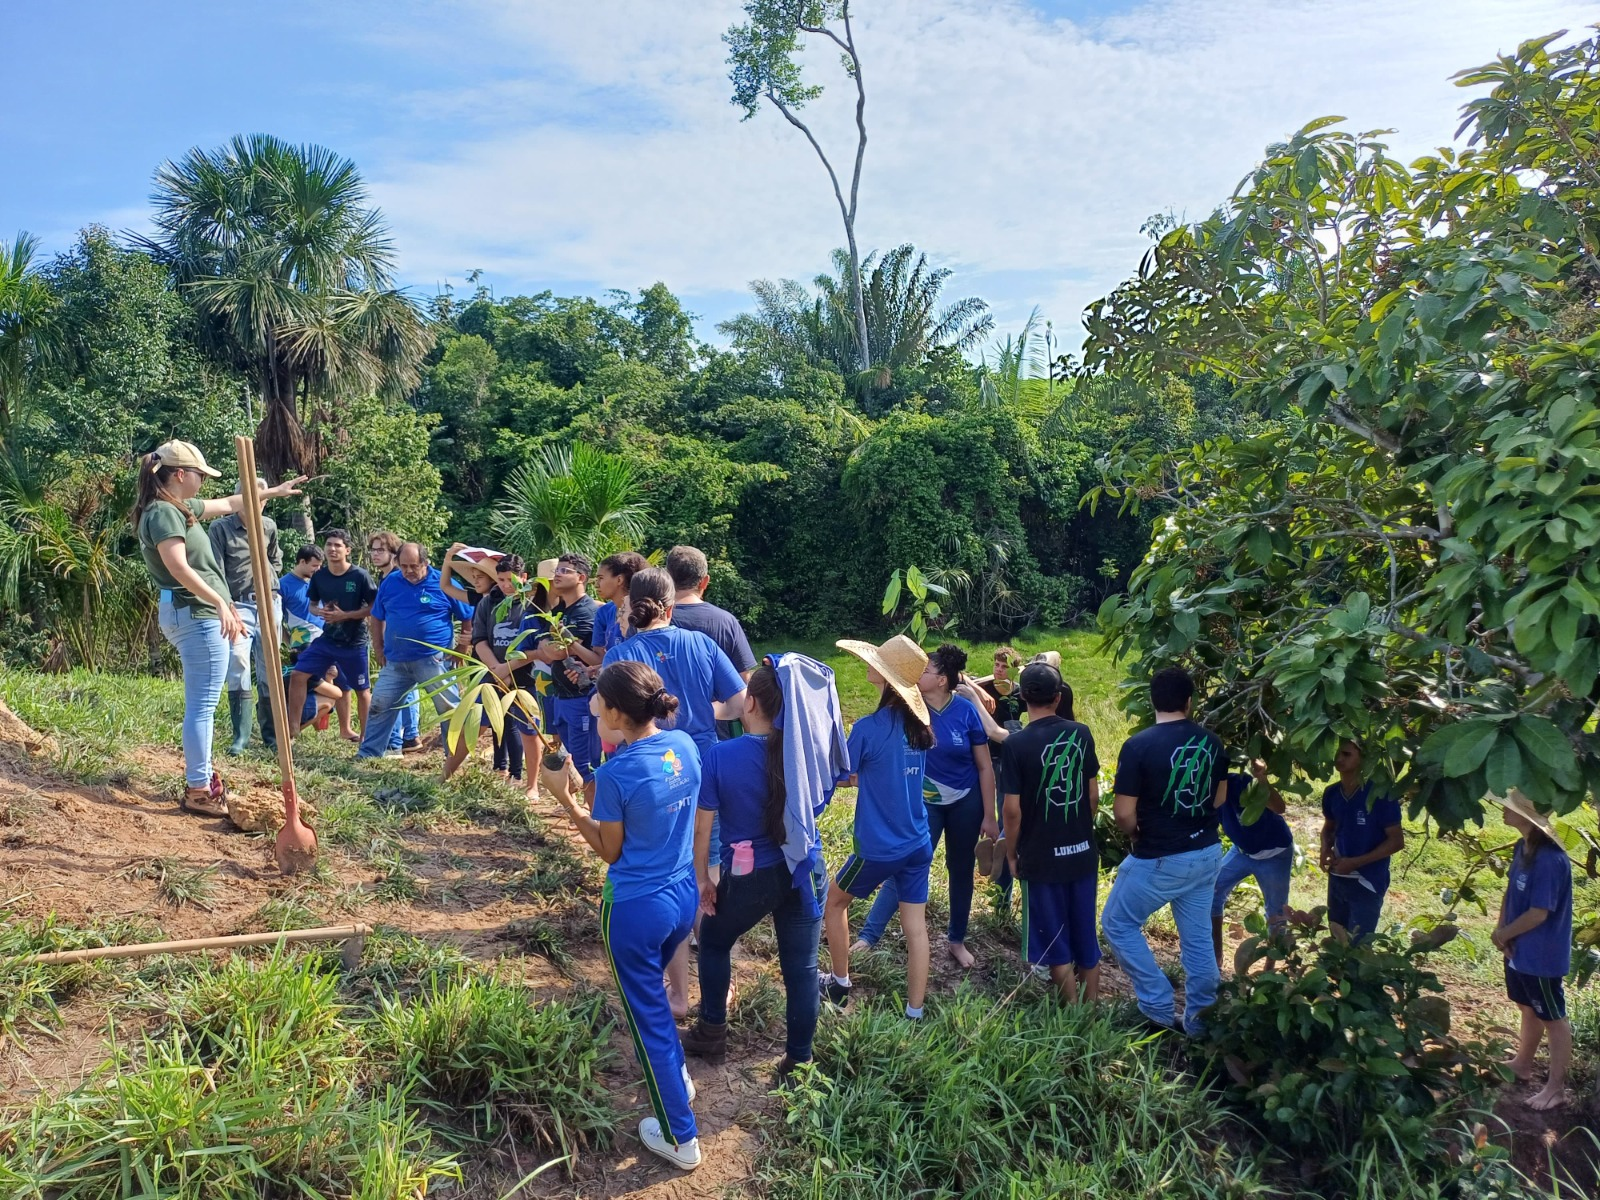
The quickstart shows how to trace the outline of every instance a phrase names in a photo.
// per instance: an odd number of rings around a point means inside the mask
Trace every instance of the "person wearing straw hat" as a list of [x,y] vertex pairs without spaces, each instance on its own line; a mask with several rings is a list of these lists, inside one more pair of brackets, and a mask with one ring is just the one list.
[[1326,789],[1322,803],[1325,821],[1321,835],[1320,864],[1328,872],[1327,914],[1330,925],[1339,925],[1356,941],[1378,930],[1383,902],[1390,880],[1390,859],[1405,846],[1399,801],[1389,795],[1374,795],[1371,784],[1362,778],[1363,750],[1354,740],[1342,741],[1334,759],[1340,780]]
[[1542,1111],[1559,1107],[1568,1101],[1565,1083],[1571,1057],[1572,1035],[1562,983],[1571,966],[1573,892],[1570,861],[1548,816],[1539,812],[1521,792],[1512,788],[1501,801],[1505,821],[1522,836],[1515,847],[1497,927],[1491,939],[1505,957],[1504,976],[1508,998],[1520,1008],[1521,1020],[1516,1054],[1507,1065],[1521,1082],[1531,1081],[1538,1045],[1548,1037],[1549,1065],[1546,1086],[1527,1101],[1531,1110]]
[[[212,762],[212,741],[216,711],[228,669],[231,643],[246,636],[246,628],[234,606],[226,580],[201,520],[239,512],[244,502],[239,493],[225,499],[202,500],[198,496],[208,480],[220,477],[194,444],[173,439],[141,458],[133,517],[143,558],[161,593],[160,621],[163,634],[178,653],[183,667],[185,702],[183,737],[186,788],[180,803],[186,811],[213,816],[227,815],[226,790]],[[268,499],[297,495],[304,475],[267,489],[261,494]]]
[[929,664],[927,654],[911,639],[901,634],[879,646],[852,640],[838,640],[837,646],[866,663],[869,683],[882,690],[877,710],[854,723],[846,740],[853,784],[858,788],[853,826],[853,851],[831,883],[823,917],[832,970],[819,976],[822,994],[837,1006],[847,1005],[850,993],[848,907],[854,899],[869,899],[881,884],[892,878],[899,896],[899,913],[907,950],[906,1017],[916,1020],[922,1017],[930,960],[925,914],[932,852],[923,792],[927,755],[934,743],[929,711],[917,684]]

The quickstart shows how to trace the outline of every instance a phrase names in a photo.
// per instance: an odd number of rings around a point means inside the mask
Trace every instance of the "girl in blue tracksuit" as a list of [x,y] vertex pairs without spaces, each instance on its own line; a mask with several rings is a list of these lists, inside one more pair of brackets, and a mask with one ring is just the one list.
[[680,704],[653,669],[630,660],[609,665],[599,675],[597,690],[601,737],[619,747],[597,771],[592,814],[579,808],[570,796],[557,792],[577,830],[609,866],[601,906],[601,933],[654,1114],[640,1123],[640,1137],[645,1147],[682,1169],[691,1170],[702,1161],[691,1104],[694,1094],[663,983],[663,970],[691,929],[699,899],[693,869],[693,833],[701,780],[700,756],[693,739],[685,732],[658,729],[657,722],[674,716]]

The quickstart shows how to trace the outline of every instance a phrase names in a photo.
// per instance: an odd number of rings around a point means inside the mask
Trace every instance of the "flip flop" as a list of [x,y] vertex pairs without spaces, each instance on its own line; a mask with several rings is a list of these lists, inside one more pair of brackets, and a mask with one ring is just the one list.
[[992,839],[985,835],[980,837],[975,848],[976,863],[979,871],[984,878],[989,878],[993,875],[995,843]]

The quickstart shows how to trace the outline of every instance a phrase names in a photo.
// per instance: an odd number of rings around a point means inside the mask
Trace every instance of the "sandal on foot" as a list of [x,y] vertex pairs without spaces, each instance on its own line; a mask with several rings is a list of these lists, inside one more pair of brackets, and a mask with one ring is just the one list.
[[228,813],[226,802],[217,800],[213,795],[210,788],[186,788],[180,799],[181,810],[192,815],[208,817],[226,817]]

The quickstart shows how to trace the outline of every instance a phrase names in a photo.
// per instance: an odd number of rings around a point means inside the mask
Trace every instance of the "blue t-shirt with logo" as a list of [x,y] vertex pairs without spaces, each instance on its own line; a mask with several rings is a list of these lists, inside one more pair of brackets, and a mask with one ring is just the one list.
[[758,868],[775,866],[784,862],[781,844],[774,843],[767,834],[766,810],[769,794],[765,765],[768,741],[767,735],[746,734],[740,737],[716,743],[705,753],[702,764],[702,779],[698,808],[720,814],[720,846],[712,848],[719,854],[724,872],[731,869],[733,843],[750,840],[754,854],[754,866]]
[[446,595],[440,588],[440,572],[431,566],[425,576],[415,584],[408,581],[400,570],[391,571],[378,586],[371,613],[372,618],[385,622],[383,652],[388,660],[396,662],[417,661],[441,653],[433,647],[452,648],[455,641],[454,622],[471,620],[472,608]]
[[[1372,852],[1385,840],[1387,828],[1401,824],[1401,809],[1398,801],[1388,796],[1379,796],[1369,804],[1371,785],[1365,782],[1353,795],[1346,796],[1340,783],[1335,783],[1325,790],[1322,805],[1323,815],[1335,824],[1335,854],[1340,857],[1356,857]],[[1386,857],[1359,868],[1357,874],[1369,890],[1383,892],[1390,884],[1390,860]]]
[[929,846],[929,834],[923,786],[927,752],[911,747],[906,738],[901,714],[885,707],[855,722],[848,735],[847,748],[851,770],[859,778],[853,830],[856,852],[871,862],[895,862]]
[[619,623],[617,605],[613,602],[606,602],[598,607],[594,618],[591,647],[606,652],[623,639],[623,632]]
[[1524,839],[1516,845],[1508,880],[1503,923],[1515,921],[1532,908],[1545,909],[1549,915],[1540,925],[1516,938],[1512,945],[1509,963],[1513,970],[1543,978],[1563,978],[1571,968],[1573,902],[1570,859],[1560,847],[1549,844],[1532,853]]
[[596,771],[592,815],[596,821],[623,823],[624,834],[621,855],[608,869],[605,889],[613,902],[640,898],[672,887],[692,871],[696,804],[701,788],[701,759],[693,739],[678,731],[666,731],[618,747]]
[[1293,834],[1283,816],[1264,808],[1253,823],[1245,824],[1243,820],[1243,796],[1253,780],[1250,775],[1235,772],[1227,777],[1226,799],[1218,814],[1223,831],[1242,854],[1255,858],[1274,857],[1293,848]]
[[1201,849],[1219,843],[1218,818],[1214,804],[1217,787],[1227,777],[1226,760],[1220,739],[1195,721],[1186,719],[1159,723],[1130,737],[1120,749],[1113,789],[1116,795],[1136,796],[1138,833],[1131,851],[1134,857],[1149,859]]
[[745,683],[721,649],[705,634],[668,625],[628,637],[606,653],[602,667],[621,661],[637,661],[652,667],[661,677],[666,691],[678,698],[680,707],[669,727],[692,736],[704,756],[717,741],[713,702],[729,700],[745,689]]
[[953,695],[943,709],[929,709],[935,744],[928,753],[924,789],[926,803],[945,804],[954,802],[978,786],[979,774],[973,758],[972,746],[987,745],[989,739],[975,705],[964,696]]

